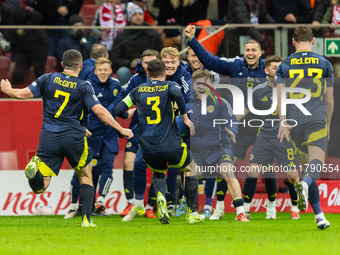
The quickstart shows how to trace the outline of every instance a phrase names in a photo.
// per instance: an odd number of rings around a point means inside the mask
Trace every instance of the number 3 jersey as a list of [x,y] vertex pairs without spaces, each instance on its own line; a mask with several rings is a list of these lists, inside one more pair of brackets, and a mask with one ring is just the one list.
[[[294,119],[300,124],[312,121],[326,121],[326,113],[327,107],[325,103],[325,95],[327,87],[333,87],[333,70],[330,62],[323,57],[310,51],[297,51],[284,60],[277,68],[276,73],[276,84],[284,83],[285,87],[296,88],[301,88],[308,89],[311,93],[311,99],[302,105],[312,114],[310,115],[306,115],[294,104],[287,104],[287,119]],[[300,99],[305,97],[305,93],[287,93],[287,99]]]
[[82,80],[74,76],[69,75],[65,73],[50,73],[41,76],[28,87],[36,98],[43,96],[43,128],[44,128],[51,132],[61,132],[70,129],[77,129],[80,131],[85,132],[85,128],[80,123],[80,121],[83,117],[83,109],[85,105],[90,110],[95,105],[100,103],[96,96],[94,95],[94,91],[90,83]]
[[136,105],[139,116],[139,130],[138,132],[140,145],[143,152],[162,152],[174,150],[180,148],[182,141],[180,133],[179,133],[175,119],[174,108],[173,108],[175,97],[181,94],[182,96],[181,88],[177,83],[169,81],[165,81],[151,80],[132,90],[129,95],[123,100],[128,107],[130,107],[134,104]]

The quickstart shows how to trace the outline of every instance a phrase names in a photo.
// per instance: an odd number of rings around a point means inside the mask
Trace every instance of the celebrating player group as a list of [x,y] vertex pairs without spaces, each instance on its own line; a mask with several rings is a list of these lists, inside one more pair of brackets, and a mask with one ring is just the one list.
[[[266,219],[276,219],[275,201],[278,183],[274,171],[269,170],[276,160],[285,170],[292,204],[290,219],[297,220],[307,211],[308,201],[313,210],[317,227],[322,230],[331,227],[320,207],[319,191],[316,181],[323,169],[334,104],[333,93],[333,71],[329,60],[311,51],[314,40],[312,29],[303,26],[297,27],[294,31],[292,43],[297,51],[285,59],[275,55],[261,59],[261,46],[256,40],[249,40],[244,47],[244,56],[229,59],[212,56],[195,38],[196,26],[190,25],[184,30],[188,40],[188,55],[189,63],[185,64],[180,60],[179,51],[171,47],[164,48],[160,53],[152,49],[146,50],[136,68],[136,73],[130,80],[126,88],[121,87],[119,81],[111,77],[111,62],[107,58],[107,51],[104,46],[94,45],[92,57],[95,61],[92,68],[82,71],[82,57],[77,50],[67,50],[63,56],[64,72],[43,75],[25,89],[14,89],[8,80],[1,80],[1,90],[12,98],[22,99],[43,97],[43,122],[38,149],[24,171],[31,188],[36,194],[41,194],[48,188],[52,176],[57,176],[65,156],[75,171],[71,186],[73,195],[70,208],[64,219],[73,218],[78,214],[82,215],[81,227],[95,227],[91,216],[105,213],[105,197],[112,182],[112,165],[118,150],[118,134],[128,137],[124,162],[124,184],[127,206],[121,214],[124,222],[130,222],[140,215],[149,218],[155,218],[153,207],[157,206],[157,216],[162,224],[170,224],[170,216],[186,215],[187,224],[201,224],[205,219],[220,220],[224,217],[224,197],[229,191],[236,214],[235,221],[250,222],[251,203],[255,193],[257,180],[262,172],[269,201],[266,206]],[[236,161],[246,159],[246,151],[254,144],[249,161],[249,167],[242,191],[234,165]],[[207,198],[203,216],[197,212],[198,181],[201,177],[206,179],[206,190]],[[152,184],[149,190],[149,198],[145,208],[144,199],[147,166],[153,171]],[[242,93],[216,87],[220,82],[221,75],[229,75],[229,83],[237,87]],[[245,101],[244,114],[233,114],[233,104],[240,100]],[[130,129],[121,128],[115,117],[131,119]],[[255,119],[264,122],[261,128],[241,123],[250,123]],[[214,182],[216,183],[217,205],[212,211]],[[206,171],[210,165],[225,170],[218,173]],[[180,195],[176,190],[177,174],[181,180]],[[269,112],[262,115],[254,115],[254,109]],[[97,184],[99,184],[99,197],[95,197]],[[77,78],[83,71],[81,77],[88,77],[86,81]],[[78,196],[81,207],[77,207]]]

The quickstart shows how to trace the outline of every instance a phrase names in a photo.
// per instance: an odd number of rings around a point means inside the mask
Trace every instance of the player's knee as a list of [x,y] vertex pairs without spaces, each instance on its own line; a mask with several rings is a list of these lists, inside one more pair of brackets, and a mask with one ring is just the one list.
[[124,158],[123,162],[123,166],[125,171],[133,171],[134,165],[134,161],[127,159],[129,158]]

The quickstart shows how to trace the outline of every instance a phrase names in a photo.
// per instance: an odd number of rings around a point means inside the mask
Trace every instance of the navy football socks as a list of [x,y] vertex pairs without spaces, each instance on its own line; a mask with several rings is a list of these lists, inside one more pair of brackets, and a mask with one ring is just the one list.
[[90,218],[92,211],[92,207],[94,199],[94,190],[93,186],[86,184],[81,184],[80,187],[80,202],[82,205],[82,222],[85,218],[86,219],[90,222]]
[[197,211],[196,207],[197,201],[197,195],[198,183],[197,176],[191,176],[189,177],[185,177],[185,191],[184,189],[186,200],[187,198],[187,202],[189,209],[189,213],[191,212],[195,212]]
[[133,171],[128,171],[124,170],[123,173],[123,182],[124,186],[125,196],[127,200],[132,199],[133,199],[134,195],[134,186],[133,175]]
[[43,188],[44,188],[44,180],[43,176],[40,171],[39,169],[36,173],[35,177],[33,179],[29,179],[29,185],[33,191],[37,191]]
[[256,191],[257,182],[257,178],[254,178],[250,176],[247,174],[247,177],[244,183],[243,192],[243,196],[244,202],[248,203],[252,203],[251,202]]

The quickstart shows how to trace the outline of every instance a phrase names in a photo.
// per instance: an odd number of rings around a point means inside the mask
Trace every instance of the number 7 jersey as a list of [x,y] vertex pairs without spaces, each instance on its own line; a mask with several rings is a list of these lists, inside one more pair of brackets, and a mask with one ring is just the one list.
[[74,76],[69,75],[65,73],[49,73],[41,76],[34,82],[28,86],[35,98],[43,96],[43,128],[44,128],[51,132],[61,132],[70,129],[76,129],[85,133],[85,127],[81,126],[80,121],[83,117],[83,110],[85,106],[90,110],[95,105],[100,103],[96,96],[94,95],[94,91],[90,83],[82,80]]
[[[276,74],[276,84],[284,83],[286,87],[295,88],[293,87],[308,89],[311,93],[311,99],[302,105],[312,114],[305,116],[303,112],[294,104],[287,104],[287,119],[294,119],[300,124],[312,121],[326,121],[326,113],[327,107],[325,103],[325,94],[328,87],[333,87],[333,68],[329,61],[317,54],[310,51],[297,51],[288,57],[277,67]],[[305,93],[294,93],[287,93],[287,98],[292,99],[300,99],[305,97]]]

